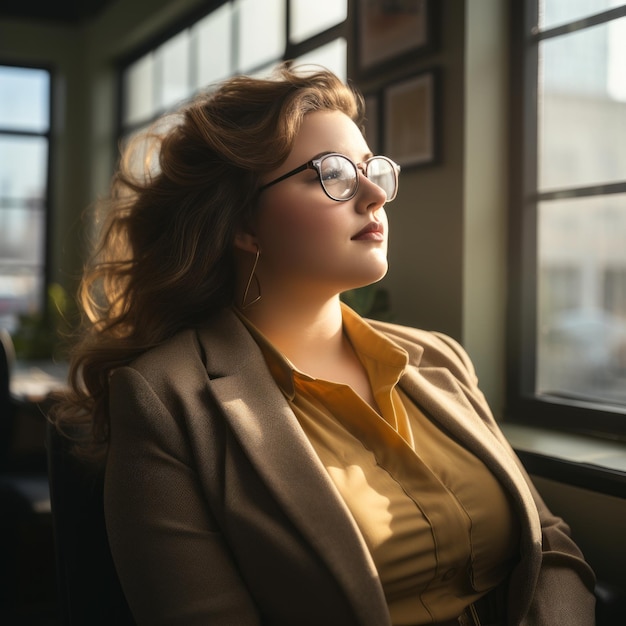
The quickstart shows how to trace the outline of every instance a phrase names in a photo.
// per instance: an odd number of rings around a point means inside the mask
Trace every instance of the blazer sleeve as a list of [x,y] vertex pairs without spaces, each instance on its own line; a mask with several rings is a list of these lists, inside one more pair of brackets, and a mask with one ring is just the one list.
[[111,551],[124,592],[137,623],[152,626],[233,626],[258,626],[260,620],[252,600],[240,576],[199,487],[197,476],[191,465],[184,432],[148,383],[136,370],[126,367],[116,371],[111,379],[110,398],[111,432],[105,475],[105,515]]
[[[538,511],[542,530],[542,553],[541,566],[533,595],[533,600],[526,616],[522,622],[522,626],[593,626],[595,622],[595,598],[594,594],[595,576],[591,568],[586,562],[581,551],[572,539],[569,526],[560,517],[553,515],[541,497],[525,469],[491,414],[486,401],[478,386],[478,380],[471,360],[463,348],[454,340],[444,335],[436,334],[456,356],[460,368],[457,374],[475,397],[479,398],[489,418],[489,427],[515,460],[529,487]],[[510,604],[515,602],[516,589],[512,588],[509,592]]]
[[582,553],[571,537],[568,525],[560,518],[552,514],[545,504],[522,466],[521,471],[526,478],[538,509],[542,530],[542,563],[530,608],[523,622],[523,626],[555,626],[561,624],[570,626],[593,626],[595,622],[595,598],[594,594],[595,578],[593,571],[585,561]]

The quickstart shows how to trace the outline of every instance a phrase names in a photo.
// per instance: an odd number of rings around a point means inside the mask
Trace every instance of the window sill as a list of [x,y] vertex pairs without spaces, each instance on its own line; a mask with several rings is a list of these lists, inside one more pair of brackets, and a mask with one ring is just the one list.
[[529,473],[571,485],[626,499],[626,444],[598,439],[581,435],[554,431],[537,427],[508,422],[500,424],[505,435],[515,450]]

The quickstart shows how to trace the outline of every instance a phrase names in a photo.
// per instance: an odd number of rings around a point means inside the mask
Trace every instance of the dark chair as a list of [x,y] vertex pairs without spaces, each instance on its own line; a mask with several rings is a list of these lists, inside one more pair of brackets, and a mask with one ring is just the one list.
[[49,425],[47,431],[48,468],[56,554],[57,586],[61,624],[73,626],[121,626],[134,625],[134,621],[120,585],[110,551],[105,527],[103,504],[103,478],[100,472],[83,462],[71,453],[69,440],[58,433],[54,426]]

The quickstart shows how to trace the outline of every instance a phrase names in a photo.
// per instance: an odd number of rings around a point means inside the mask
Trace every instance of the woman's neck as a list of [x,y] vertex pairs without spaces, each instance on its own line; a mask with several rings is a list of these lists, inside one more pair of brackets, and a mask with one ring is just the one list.
[[258,329],[298,368],[307,371],[306,365],[337,359],[344,348],[344,340],[342,330],[342,316],[339,296],[314,304],[309,301],[271,302],[261,301],[243,312]]
[[279,307],[269,306],[269,302],[260,302],[243,312],[250,320],[297,369],[313,377],[348,385],[376,410],[378,410],[367,374],[347,337],[343,332],[342,313],[339,297],[336,296],[314,307],[310,302],[284,303]]

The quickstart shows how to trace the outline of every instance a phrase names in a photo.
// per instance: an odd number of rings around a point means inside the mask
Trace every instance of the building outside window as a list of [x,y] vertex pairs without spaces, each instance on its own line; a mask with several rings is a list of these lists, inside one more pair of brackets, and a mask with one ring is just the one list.
[[513,96],[511,255],[511,331],[509,345],[509,411],[513,417],[547,426],[611,435],[626,435],[626,3],[615,0],[530,0],[513,4],[514,58],[513,68],[517,88]]
[[8,328],[11,332],[16,329],[19,315],[37,313],[43,311],[46,276],[46,248],[50,139],[50,72],[45,69],[0,65],[0,327]]

